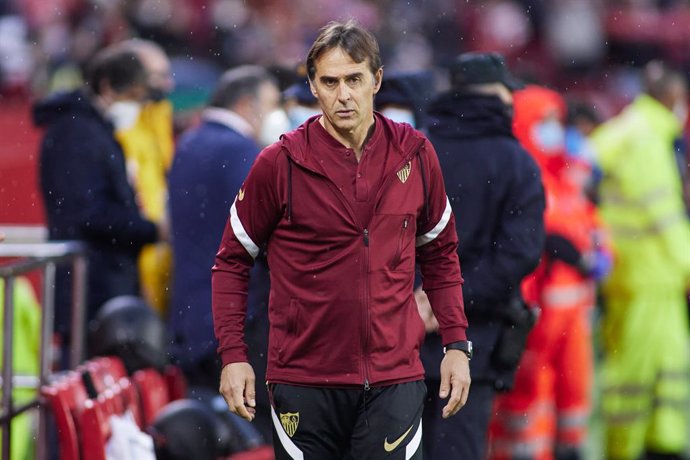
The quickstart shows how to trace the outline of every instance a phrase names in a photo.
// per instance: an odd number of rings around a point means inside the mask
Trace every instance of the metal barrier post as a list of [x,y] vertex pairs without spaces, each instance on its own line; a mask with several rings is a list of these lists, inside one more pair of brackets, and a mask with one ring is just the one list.
[[70,348],[70,364],[71,368],[75,368],[84,360],[84,343],[86,326],[85,321],[87,281],[86,281],[88,266],[87,258],[82,255],[76,257],[73,263],[72,312],[71,337]]
[[[1,244],[0,249],[0,257],[22,257],[22,260],[6,265],[0,265],[0,279],[5,280],[3,323],[2,384],[2,404],[0,418],[1,437],[2,443],[1,460],[9,460],[11,445],[11,422],[14,417],[31,409],[38,408],[38,426],[36,455],[39,460],[47,458],[47,417],[49,409],[38,397],[25,404],[15,407],[12,397],[13,386],[38,389],[47,383],[51,374],[53,349],[52,337],[54,324],[56,266],[73,260],[74,275],[72,312],[73,316],[70,361],[73,368],[80,364],[84,354],[84,340],[85,296],[87,269],[86,248],[81,242],[66,242]],[[41,319],[39,369],[39,378],[28,379],[14,378],[13,359],[14,281],[15,277],[36,270],[43,270],[43,303]]]
[[[52,262],[48,262],[43,272],[43,281],[42,288],[43,302],[41,320],[41,327],[39,365],[39,384],[38,388],[47,383],[51,371],[53,360],[53,332],[55,311],[55,294],[56,264]],[[44,405],[39,406],[37,423],[38,427],[37,438],[37,447],[36,458],[40,460],[47,458],[46,448],[48,425],[47,421],[49,408]]]
[[[4,280],[3,338],[2,377],[3,375],[2,389],[2,406],[5,413],[12,413],[13,409],[13,381],[12,377],[13,373],[13,334],[14,312],[13,299],[14,277],[7,277],[2,279]],[[11,420],[2,430],[2,460],[10,460],[11,428]]]

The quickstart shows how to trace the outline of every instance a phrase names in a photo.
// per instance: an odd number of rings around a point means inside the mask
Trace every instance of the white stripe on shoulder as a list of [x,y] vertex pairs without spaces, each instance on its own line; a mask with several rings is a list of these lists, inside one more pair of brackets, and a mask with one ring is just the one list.
[[242,245],[253,258],[256,258],[260,250],[258,246],[254,243],[245,230],[241,222],[237,213],[236,206],[237,199],[235,199],[230,211],[230,221],[234,234]]
[[446,206],[442,215],[439,221],[434,228],[425,234],[421,235],[416,238],[416,247],[422,246],[434,240],[444,229],[448,223],[450,219],[452,211],[451,205],[447,196],[446,199]]
[[271,415],[275,431],[278,435],[280,442],[285,450],[290,456],[294,460],[304,460],[304,454],[294,443],[287,434],[281,424],[274,410],[273,406],[271,406]]
[[405,460],[410,460],[415,454],[419,448],[422,438],[422,420],[420,420],[419,426],[410,442],[406,445],[405,452]]

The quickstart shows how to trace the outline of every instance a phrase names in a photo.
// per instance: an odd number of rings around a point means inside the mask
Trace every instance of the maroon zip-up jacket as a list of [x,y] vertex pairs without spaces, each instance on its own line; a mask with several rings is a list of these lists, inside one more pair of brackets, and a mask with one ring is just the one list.
[[361,224],[347,199],[319,166],[319,152],[311,149],[306,124],[318,122],[317,116],[262,151],[234,201],[212,272],[214,325],[223,364],[247,361],[247,347],[243,339],[249,271],[261,247],[266,243],[271,282],[269,306],[270,328],[266,379],[270,382],[320,386],[381,385],[420,380],[424,374],[418,351],[425,334],[413,295],[415,260],[420,264],[424,287],[439,323],[443,344],[466,339],[466,322],[463,306],[455,224],[434,149],[426,138],[408,125],[396,123],[376,113],[376,124],[398,157],[384,173],[370,222]]

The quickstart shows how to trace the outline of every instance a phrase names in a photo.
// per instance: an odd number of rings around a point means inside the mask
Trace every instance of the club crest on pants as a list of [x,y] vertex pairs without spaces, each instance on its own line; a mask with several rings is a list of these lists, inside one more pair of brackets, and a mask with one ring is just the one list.
[[299,412],[294,413],[279,413],[281,424],[289,437],[293,437],[296,431],[299,424]]
[[411,171],[411,162],[408,162],[407,164],[396,173],[399,179],[402,183],[405,183],[409,176]]

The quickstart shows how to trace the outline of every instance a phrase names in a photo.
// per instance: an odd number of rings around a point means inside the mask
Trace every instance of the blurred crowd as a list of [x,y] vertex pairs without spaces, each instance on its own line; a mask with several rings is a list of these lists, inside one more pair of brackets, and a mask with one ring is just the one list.
[[[181,367],[192,386],[214,389],[220,372],[212,323],[210,272],[229,210],[258,151],[321,111],[308,86],[303,62],[311,42],[328,20],[354,17],[378,38],[386,72],[375,110],[429,134],[442,160],[447,153],[444,124],[461,103],[448,96],[461,84],[453,79],[458,56],[463,52],[495,53],[521,84],[507,85],[507,94],[491,92],[513,135],[537,165],[546,197],[546,237],[538,268],[521,284],[524,303],[532,309],[521,345],[520,369],[505,381],[492,376],[490,395],[499,392],[486,433],[491,458],[578,459],[584,457],[592,410],[605,413],[607,458],[685,458],[689,385],[687,308],[690,283],[690,165],[686,137],[690,56],[690,0],[483,0],[460,2],[449,0],[310,1],[300,0],[77,0],[0,0],[0,111],[2,98],[23,98],[34,102],[34,122],[46,130],[41,156],[41,180],[51,239],[83,239],[92,243],[90,285],[88,316],[93,321],[102,303],[119,295],[140,295],[167,325],[168,360]],[[266,351],[268,275],[264,254],[259,253],[252,277],[246,335],[259,379]],[[57,333],[69,344],[68,289],[58,291]],[[257,394],[258,431],[270,443],[271,431],[268,398]],[[86,142],[113,158],[123,151],[124,167],[83,152]],[[418,291],[419,308],[431,335],[435,324]],[[592,390],[595,377],[603,387],[603,409],[597,408]],[[67,286],[69,273],[58,273],[58,286]],[[644,156],[651,151],[664,155],[663,161]],[[89,224],[83,230],[70,215]]]

